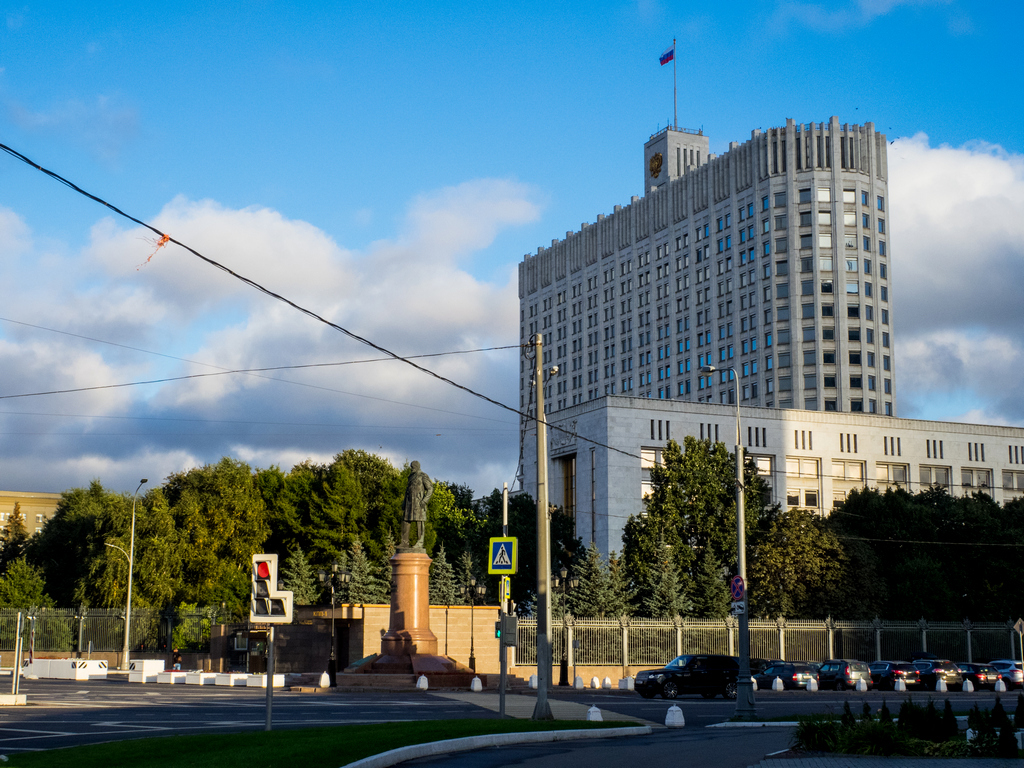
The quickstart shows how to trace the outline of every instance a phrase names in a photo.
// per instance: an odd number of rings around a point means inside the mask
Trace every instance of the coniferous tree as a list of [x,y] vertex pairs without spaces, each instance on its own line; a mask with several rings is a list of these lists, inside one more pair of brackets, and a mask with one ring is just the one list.
[[694,616],[704,618],[724,618],[728,615],[730,599],[727,586],[726,572],[710,551],[705,551],[701,559],[694,581],[694,587],[692,595]]
[[317,577],[301,547],[297,547],[286,559],[281,571],[286,590],[293,591],[293,600],[295,605],[311,605],[317,599],[319,592]]
[[633,604],[634,596],[630,589],[628,580],[622,560],[613,550],[609,555],[608,562],[608,582],[607,603],[605,609],[605,615],[611,617],[617,617],[629,614],[633,611]]
[[20,503],[15,503],[14,508],[0,536],[0,572],[6,571],[10,564],[24,555],[29,536],[25,523],[25,519],[21,511]]
[[447,560],[444,546],[441,545],[434,557],[430,567],[429,590],[429,600],[432,605],[461,605],[462,601],[455,578],[454,570]]
[[643,613],[652,618],[669,619],[689,613],[690,603],[685,597],[680,578],[679,570],[671,553],[667,550],[656,580],[649,591],[649,596],[642,606]]
[[567,609],[573,616],[584,617],[602,617],[606,615],[609,598],[609,580],[607,571],[595,543],[591,542],[587,550],[578,557],[571,570],[579,580],[578,586],[566,594]]
[[357,540],[352,546],[350,552],[350,563],[351,580],[349,586],[349,602],[363,604],[367,603],[380,604],[387,602],[385,592],[374,564],[367,556],[361,542]]
[[392,583],[393,569],[391,558],[395,555],[397,548],[395,539],[390,529],[387,529],[382,543],[383,553],[379,570],[381,583],[385,590],[385,594],[390,598]]

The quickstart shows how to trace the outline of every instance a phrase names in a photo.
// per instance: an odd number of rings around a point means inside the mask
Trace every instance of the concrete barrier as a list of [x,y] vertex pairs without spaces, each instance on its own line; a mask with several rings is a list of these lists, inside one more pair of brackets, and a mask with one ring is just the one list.
[[[247,676],[245,685],[248,687],[267,688],[267,674],[252,674]],[[274,674],[272,684],[274,688],[284,688],[284,674]]]
[[220,673],[216,675],[215,682],[215,686],[226,686],[230,687],[237,686],[246,686],[249,675],[244,673]]
[[164,666],[165,662],[161,660],[146,659],[142,660],[131,661],[129,667],[129,682],[136,683],[153,683],[157,682],[157,676],[164,671]]

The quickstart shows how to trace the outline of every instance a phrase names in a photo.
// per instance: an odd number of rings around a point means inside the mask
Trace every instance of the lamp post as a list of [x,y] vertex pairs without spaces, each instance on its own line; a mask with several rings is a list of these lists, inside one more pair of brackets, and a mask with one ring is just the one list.
[[482,584],[478,585],[475,577],[470,576],[468,585],[464,584],[460,586],[460,592],[462,596],[470,598],[471,612],[471,644],[469,662],[470,667],[475,673],[476,669],[475,648],[475,626],[474,619],[475,603],[478,596],[482,598],[486,593],[486,586]]
[[747,590],[745,538],[744,477],[743,447],[741,437],[740,409],[738,375],[736,370],[733,366],[719,367],[707,365],[701,367],[701,371],[709,374],[718,371],[731,371],[736,382],[735,394],[736,410],[736,440],[735,445],[736,467],[736,510],[738,551],[737,556],[737,566],[738,576],[742,579],[744,587],[742,602],[742,611],[739,616],[739,650],[740,654],[737,684],[737,695],[735,715],[738,720],[752,720],[756,718],[756,710],[750,666],[750,651],[748,615],[749,607],[749,594]]
[[129,668],[129,642],[133,577],[134,545],[134,539],[136,512],[136,505],[138,493],[143,484],[147,483],[148,479],[141,479],[133,497],[130,543],[130,549],[128,553],[121,547],[108,543],[104,545],[121,551],[128,559],[128,566],[129,570],[123,647],[122,656],[122,670],[126,672]]
[[552,575],[552,585],[555,590],[561,590],[562,598],[562,614],[563,634],[562,651],[560,663],[560,673],[559,686],[568,686],[568,652],[566,622],[567,611],[566,606],[566,597],[567,591],[576,589],[579,585],[579,578],[574,575],[570,576],[567,568],[563,565],[557,575]]
[[336,685],[336,665],[335,616],[336,594],[336,585],[348,584],[351,580],[351,572],[341,569],[336,559],[331,565],[331,571],[320,570],[318,576],[321,584],[329,584],[331,597],[331,643],[328,667],[328,675],[332,686]]

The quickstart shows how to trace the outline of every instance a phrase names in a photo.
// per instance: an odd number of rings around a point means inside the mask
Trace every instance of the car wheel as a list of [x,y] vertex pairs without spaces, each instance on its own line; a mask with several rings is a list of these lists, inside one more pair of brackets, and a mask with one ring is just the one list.
[[653,691],[643,690],[638,692],[641,697],[645,699],[650,699],[654,698],[655,694]]
[[737,698],[737,685],[735,681],[727,682],[723,690],[722,694],[725,699],[734,700]]
[[706,691],[701,693],[701,696],[705,699],[712,699],[716,697],[717,693],[715,692],[708,692]]
[[675,699],[678,694],[678,688],[676,682],[668,681],[664,683],[661,694],[663,699]]
[[846,688],[845,682],[841,680],[836,682],[835,686],[835,690],[838,691],[844,691]]

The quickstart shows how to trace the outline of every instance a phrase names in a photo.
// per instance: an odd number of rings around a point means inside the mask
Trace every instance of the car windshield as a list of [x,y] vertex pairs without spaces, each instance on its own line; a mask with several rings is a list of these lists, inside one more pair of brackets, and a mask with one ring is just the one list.
[[693,657],[690,655],[681,655],[672,660],[666,667],[685,667],[690,661]]

